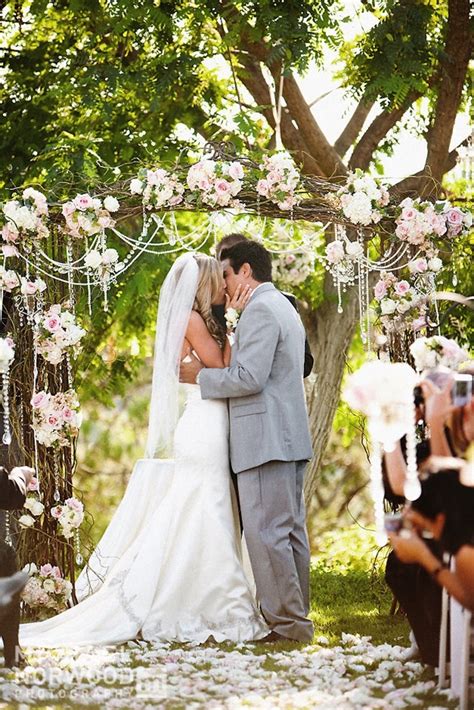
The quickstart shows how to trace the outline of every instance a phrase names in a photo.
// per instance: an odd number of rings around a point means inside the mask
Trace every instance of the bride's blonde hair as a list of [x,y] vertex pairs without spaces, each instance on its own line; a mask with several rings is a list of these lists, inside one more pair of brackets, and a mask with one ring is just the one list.
[[199,271],[199,279],[193,309],[201,315],[211,335],[218,343],[222,347],[224,343],[225,336],[225,332],[223,328],[215,318],[212,312],[212,303],[218,295],[221,288],[223,276],[221,264],[213,257],[202,254],[195,254],[194,257],[197,262]]

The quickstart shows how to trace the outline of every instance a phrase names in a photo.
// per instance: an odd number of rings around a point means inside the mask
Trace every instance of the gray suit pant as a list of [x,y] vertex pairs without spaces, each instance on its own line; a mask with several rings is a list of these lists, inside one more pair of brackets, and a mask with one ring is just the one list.
[[258,599],[263,614],[270,628],[285,637],[299,641],[311,641],[313,636],[313,624],[307,617],[309,609],[309,575],[310,555],[305,522],[305,509],[303,495],[303,480],[306,461],[293,462],[271,461],[261,466],[237,473],[237,477],[244,532],[255,579]]

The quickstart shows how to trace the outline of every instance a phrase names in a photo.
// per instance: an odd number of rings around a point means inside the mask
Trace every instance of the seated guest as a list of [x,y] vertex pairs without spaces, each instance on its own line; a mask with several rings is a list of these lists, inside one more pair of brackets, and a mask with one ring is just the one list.
[[[4,541],[0,541],[0,634],[3,638],[5,665],[9,667],[19,665],[22,661],[22,656],[19,645],[18,634],[20,615],[20,593],[29,578],[27,573],[17,572],[17,563],[14,549]],[[24,504],[28,487],[34,475],[34,469],[24,466],[13,468],[9,474],[3,467],[0,467],[0,509],[7,510],[13,510],[22,508]]]
[[[412,502],[411,509],[406,512],[405,517],[413,529],[396,535],[391,533],[390,538],[396,555],[405,563],[421,565],[433,579],[463,606],[474,611],[474,488],[463,485],[460,481],[459,471],[452,470],[430,474],[426,480],[422,481],[422,494],[417,500]],[[453,555],[455,560],[455,572],[442,563],[438,557],[434,555],[420,535],[425,530],[439,543],[441,551]]]

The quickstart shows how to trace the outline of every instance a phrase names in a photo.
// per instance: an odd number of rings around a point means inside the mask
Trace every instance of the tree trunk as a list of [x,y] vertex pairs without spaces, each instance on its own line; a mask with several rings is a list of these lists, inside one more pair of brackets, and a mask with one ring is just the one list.
[[[338,405],[340,388],[346,362],[346,357],[359,317],[357,288],[353,288],[347,293],[343,303],[343,313],[339,313],[336,298],[329,296],[315,311],[301,309],[301,313],[306,329],[315,363],[314,368],[315,378],[311,377],[307,387],[308,411],[313,442],[314,455],[307,469],[305,484],[305,497],[307,504],[313,495],[318,483],[318,475],[323,455],[327,445],[336,409]],[[329,289],[329,276],[326,280],[327,291]],[[331,292],[335,292],[331,283]]]

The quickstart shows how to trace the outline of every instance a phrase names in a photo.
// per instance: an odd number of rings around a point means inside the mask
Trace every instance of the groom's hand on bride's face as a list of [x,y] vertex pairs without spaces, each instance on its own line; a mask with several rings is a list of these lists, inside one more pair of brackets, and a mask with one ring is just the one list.
[[180,367],[180,382],[190,384],[195,384],[197,375],[203,367],[202,363],[195,357],[191,354],[184,358],[181,362]]

